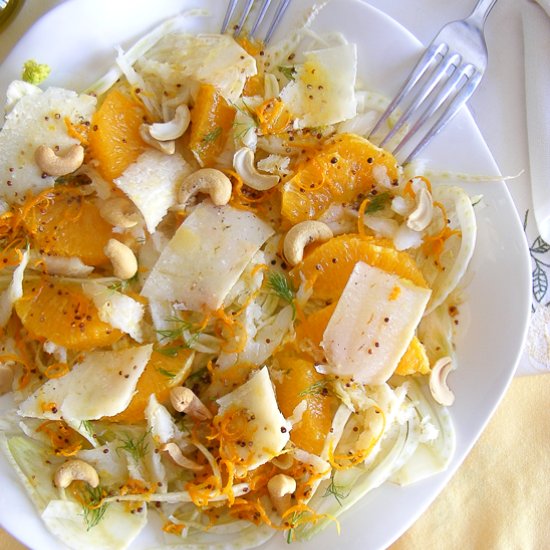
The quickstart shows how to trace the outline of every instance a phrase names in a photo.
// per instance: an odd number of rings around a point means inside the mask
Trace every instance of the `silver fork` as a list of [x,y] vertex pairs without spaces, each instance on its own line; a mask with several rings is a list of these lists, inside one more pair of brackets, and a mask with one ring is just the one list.
[[[248,34],[248,38],[255,38],[258,31],[272,3],[272,0],[244,0],[244,4],[241,10],[241,15],[234,29],[233,35],[237,37],[240,35],[248,19],[255,4],[257,5],[261,4],[258,10],[255,14],[255,18],[252,22],[252,25]],[[283,16],[289,5],[291,0],[280,0],[273,13],[271,22],[262,41],[267,44],[272,37]],[[225,33],[237,6],[240,0],[229,0],[229,2],[222,26],[221,33]]]
[[[412,161],[457,113],[476,89],[486,69],[488,56],[483,32],[485,21],[496,0],[478,0],[477,4],[472,12],[467,18],[449,23],[440,30],[412,71],[402,87],[371,131],[369,139],[381,146],[388,148],[396,155],[410,142],[412,147],[402,164]],[[392,115],[398,116],[388,133],[381,139],[380,132]],[[403,137],[394,144],[390,142],[406,124]],[[416,145],[411,141],[413,137],[418,137],[423,129],[426,133],[415,141]]]

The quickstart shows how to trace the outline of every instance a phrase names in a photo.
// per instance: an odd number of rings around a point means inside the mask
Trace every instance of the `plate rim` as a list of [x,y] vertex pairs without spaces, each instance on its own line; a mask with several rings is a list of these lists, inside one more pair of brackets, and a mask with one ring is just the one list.
[[[456,450],[451,464],[446,471],[437,475],[442,478],[436,491],[422,506],[415,508],[414,512],[409,515],[409,522],[386,543],[391,544],[418,519],[441,492],[456,472],[477,441],[500,404],[512,380],[518,365],[527,335],[531,300],[530,265],[527,243],[525,240],[523,250],[522,265],[527,284],[523,286],[525,310],[523,314],[522,333],[519,339],[521,343],[518,347],[516,355],[510,363],[513,367],[507,370],[507,378],[489,414],[477,428],[474,436],[467,445]],[[0,66],[0,75],[9,60],[14,57],[30,35],[53,14],[65,10],[69,5],[90,3],[94,0],[67,0],[49,10],[33,23],[18,41]],[[368,9],[372,10],[388,24],[396,28],[421,50],[422,44],[411,31],[379,8],[370,4],[367,0],[354,0]],[[486,150],[484,152],[489,162],[498,170],[497,165],[489,149],[470,112],[465,110],[469,123],[475,127]],[[502,182],[498,182],[500,190],[513,208],[516,215],[517,221],[521,225],[520,219],[511,195],[506,185]],[[19,530],[12,531],[9,525],[5,525],[0,514],[0,522],[7,531],[17,538]],[[42,523],[37,513],[36,520]],[[22,492],[27,496],[21,485]],[[57,543],[59,548],[59,541],[55,539]]]

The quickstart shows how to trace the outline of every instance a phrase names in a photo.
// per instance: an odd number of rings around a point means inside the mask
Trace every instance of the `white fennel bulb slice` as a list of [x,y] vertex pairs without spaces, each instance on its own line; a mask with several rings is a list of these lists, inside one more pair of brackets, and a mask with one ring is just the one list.
[[352,376],[355,381],[365,384],[382,384],[390,377],[410,342],[420,321],[431,293],[429,289],[418,287],[409,281],[362,262],[358,262],[353,270],[324,333],[322,343],[328,364],[325,368],[326,372],[342,376]]
[[295,128],[318,127],[333,124],[352,118],[356,115],[355,85],[357,65],[357,53],[355,44],[343,44],[335,47],[306,52],[304,63],[296,68],[295,79],[287,84],[280,94],[282,100],[296,119],[294,123]]
[[79,363],[75,364],[69,373],[60,378],[49,380],[24,401],[20,404],[19,413],[23,416],[58,420],[62,417],[67,422],[98,419],[107,416],[113,416],[125,410],[133,396],[137,382],[149,360],[152,350],[152,344],[113,351],[98,351],[87,354]]
[[42,145],[50,147],[62,155],[71,146],[80,143],[73,137],[69,136],[65,119],[67,118],[75,125],[90,120],[95,109],[96,98],[86,95],[79,95],[75,92],[59,88],[50,88],[42,93],[25,95],[19,99],[6,117],[0,136],[0,179],[1,197],[10,203],[22,201],[28,192],[35,194],[53,185],[56,178],[44,174],[34,160],[35,150]]
[[221,307],[226,296],[261,246],[273,233],[273,229],[266,223],[251,213],[228,206],[215,207],[208,200],[198,206],[178,229],[159,257],[143,286],[142,294],[151,300],[179,302],[183,308],[196,311],[215,310]]
[[[252,311],[254,306],[259,309],[256,303],[252,302],[251,306],[246,309],[243,315],[244,321],[248,336],[243,351],[239,353],[224,352],[220,353],[217,362],[217,366],[222,370],[230,367],[238,363],[249,363],[257,365],[263,364],[275,351],[282,341],[287,332],[290,330],[293,320],[293,311],[291,306],[287,306],[263,323],[259,329],[254,323],[262,320],[252,318]],[[258,313],[261,314],[261,308]]]
[[247,419],[246,432],[240,439],[246,439],[246,446],[235,445],[236,452],[243,463],[249,470],[256,468],[281,453],[289,439],[289,433],[292,427],[291,423],[287,421],[279,410],[268,370],[265,366],[245,383],[232,392],[217,400],[220,407],[217,418],[238,414],[245,414]]
[[417,256],[417,260],[428,283],[433,290],[432,296],[426,310],[426,314],[433,311],[446,300],[449,295],[457,286],[464,276],[474,252],[476,240],[477,226],[474,209],[470,198],[464,190],[455,186],[440,186],[433,189],[433,200],[440,203],[444,206],[450,229],[458,231],[458,233],[446,239],[443,250],[438,258],[424,254],[422,250]]
[[0,327],[5,327],[9,320],[12,312],[14,303],[23,296],[23,276],[29,260],[29,252],[25,251],[22,256],[21,262],[15,269],[12,275],[12,279],[7,289],[0,294]]
[[152,234],[171,206],[175,205],[177,201],[177,190],[182,181],[192,170],[189,164],[178,154],[170,155],[154,150],[149,150],[140,155],[136,162],[130,165],[119,178],[115,179],[114,183],[132,200],[143,216],[148,231]]
[[101,519],[92,529],[85,518],[82,505],[74,501],[62,500],[51,500],[42,514],[42,519],[50,531],[70,548],[77,549],[85,548],[89,550],[122,550],[128,547],[147,523],[147,507],[142,507],[139,512],[130,510],[124,503],[114,503],[109,505]]
[[[91,529],[88,524],[81,504],[73,500],[61,500],[59,491],[52,482],[56,470],[64,460],[53,456],[50,447],[28,437],[18,436],[7,438],[2,434],[0,438],[0,448],[14,469],[49,530],[69,548],[77,549],[120,550],[128,547],[145,525],[147,516],[146,508],[141,512],[132,511],[123,503],[110,503],[100,521]],[[117,454],[112,450],[111,455]],[[101,481],[105,481],[102,476]]]

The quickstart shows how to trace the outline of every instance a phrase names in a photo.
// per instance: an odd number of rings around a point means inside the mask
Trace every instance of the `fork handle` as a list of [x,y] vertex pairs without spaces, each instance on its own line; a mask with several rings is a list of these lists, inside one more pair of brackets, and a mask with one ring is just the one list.
[[468,20],[479,28],[482,29],[485,23],[486,19],[497,0],[479,0],[477,4],[472,12],[468,18]]

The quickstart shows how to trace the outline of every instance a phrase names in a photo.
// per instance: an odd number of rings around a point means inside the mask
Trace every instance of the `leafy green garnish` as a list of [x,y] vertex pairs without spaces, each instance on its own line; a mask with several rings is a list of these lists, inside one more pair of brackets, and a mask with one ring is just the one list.
[[88,175],[84,174],[67,174],[69,175],[61,176],[57,177],[54,182],[54,185],[67,185],[67,184],[84,186],[85,185],[89,185],[92,183],[92,179]]
[[334,473],[330,479],[330,483],[322,497],[333,496],[341,507],[342,505],[342,500],[348,497],[351,492],[351,489],[346,492],[344,491],[344,487],[335,484],[334,477]]
[[155,351],[159,353],[168,357],[173,357],[171,358],[177,357],[178,354],[181,349],[188,349],[188,346],[187,346],[183,344],[182,345],[178,345],[169,347],[165,347],[155,348]]
[[[187,349],[196,341],[200,334],[192,324],[178,317],[171,317],[165,320],[173,325],[171,328],[165,329],[160,329],[156,331],[162,340],[166,340],[170,342],[178,340],[182,340],[182,344],[178,346],[173,346],[169,348],[160,348],[156,350],[170,357],[175,357],[180,349]],[[192,333],[189,337],[186,333]]]
[[220,127],[216,127],[215,129],[208,133],[203,136],[202,141],[205,143],[209,143],[213,142],[220,136],[222,132],[222,128]]
[[118,292],[123,293],[127,291],[134,283],[138,281],[138,272],[134,276],[128,279],[123,279],[114,282],[108,286],[108,289],[114,292]]
[[92,437],[95,435],[95,431],[92,423],[88,420],[84,420],[80,422],[80,428],[84,430]]
[[187,381],[199,380],[199,379],[203,377],[206,372],[208,372],[208,371],[207,367],[201,367],[201,368],[194,372],[188,376]]
[[105,439],[104,434],[100,435],[96,432],[95,428],[92,422],[88,420],[82,420],[80,424],[79,428],[87,433],[89,437],[94,439],[97,443],[101,445],[105,444],[107,440]]
[[389,192],[385,192],[379,194],[373,195],[369,201],[365,209],[365,214],[373,213],[382,210],[386,205],[392,198],[392,196]]
[[148,442],[145,440],[149,432],[147,431],[138,439],[133,439],[131,435],[127,433],[124,438],[121,438],[122,445],[118,446],[116,450],[122,449],[129,453],[136,461],[144,457],[148,450]]
[[268,277],[268,287],[281,299],[292,306],[293,314],[294,319],[296,314],[295,297],[296,292],[291,282],[280,272],[271,272]]
[[296,522],[306,514],[306,512],[294,512],[289,522],[290,526],[292,526],[288,529],[287,533],[287,537],[286,540],[288,544],[292,543],[294,541],[295,535],[295,526]]
[[[236,139],[240,139],[244,137],[247,132],[251,129],[256,127],[256,124],[252,123],[252,124],[244,122],[235,122],[233,123],[234,131],[234,138]],[[238,132],[236,131],[239,126],[240,128]]]
[[328,380],[320,380],[315,382],[305,389],[301,391],[298,395],[302,397],[309,395],[329,395]]
[[45,64],[41,64],[34,60],[30,59],[25,62],[23,66],[22,77],[21,75],[22,80],[29,83],[34,85],[38,85],[42,83],[50,75],[51,69],[49,65]]
[[296,72],[296,70],[294,66],[278,66],[277,69],[289,80],[295,80]]
[[102,504],[102,501],[105,495],[104,489],[100,486],[93,488],[87,484],[85,491],[83,506],[83,511],[84,519],[88,531],[99,524],[102,518],[103,518],[108,507],[108,503]]
[[[177,374],[173,372],[163,368],[158,368],[157,371],[164,376],[168,378],[173,379],[176,375]],[[176,354],[171,357],[175,357],[177,355],[177,351],[176,350]]]

